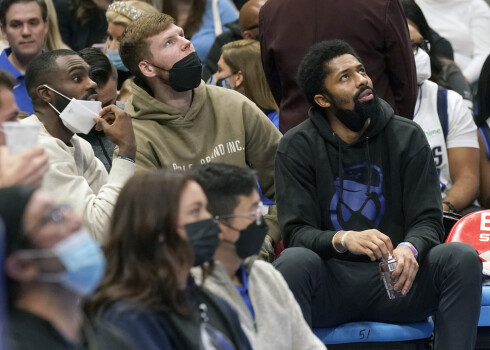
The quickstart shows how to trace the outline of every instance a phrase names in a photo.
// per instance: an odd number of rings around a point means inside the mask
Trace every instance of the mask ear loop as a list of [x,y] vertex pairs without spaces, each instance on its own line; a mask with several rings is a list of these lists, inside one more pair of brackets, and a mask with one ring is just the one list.
[[43,84],[43,86],[56,93],[60,95],[70,101],[71,101],[71,99],[63,94],[59,92],[45,84]]
[[52,108],[58,113],[58,115],[62,114],[57,110],[57,108],[52,105],[52,104],[48,102],[48,103],[51,107]]
[[[32,249],[28,249],[26,250],[21,250],[15,253],[19,258],[24,259],[36,260],[39,259],[48,259],[55,258],[59,259],[52,251],[51,249],[42,249],[38,250]],[[60,281],[66,270],[66,268],[63,264],[65,271],[61,272],[47,272],[39,273],[35,280],[42,282],[48,282],[55,283]]]
[[[43,84],[43,86],[54,92],[71,101],[72,100],[63,94],[59,92],[45,84]],[[61,114],[57,108],[53,106],[49,101],[48,103],[52,109],[54,109],[58,114],[59,115]]]

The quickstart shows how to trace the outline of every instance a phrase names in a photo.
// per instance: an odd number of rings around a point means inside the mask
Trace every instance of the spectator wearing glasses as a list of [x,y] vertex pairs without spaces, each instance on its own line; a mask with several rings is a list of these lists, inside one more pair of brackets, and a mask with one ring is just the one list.
[[417,80],[419,85],[417,102],[415,108],[414,121],[421,126],[425,133],[430,146],[439,177],[443,201],[442,206],[444,211],[466,213],[479,208],[471,205],[478,195],[479,181],[479,149],[477,135],[477,129],[469,109],[464,105],[462,97],[455,92],[446,89],[429,80],[431,73],[431,64],[428,52],[430,48],[428,41],[421,35],[416,26],[409,22],[408,27],[416,64]]
[[[202,187],[208,199],[208,210],[216,219],[220,228],[220,242],[214,256],[214,262],[206,266],[192,269],[197,281],[210,291],[226,300],[237,309],[241,325],[254,349],[282,350],[287,349],[325,349],[324,345],[310,330],[293,295],[279,272],[270,264],[256,259],[268,228],[262,218],[260,197],[257,189],[255,172],[247,167],[242,168],[225,164],[211,163],[198,168],[195,173],[196,180]],[[272,335],[282,334],[277,337]]]
[[[87,306],[89,312],[101,315],[106,320],[124,332],[141,350],[184,349],[248,350],[252,349],[242,330],[236,313],[228,303],[197,286],[190,274],[190,268],[211,260],[219,240],[219,229],[206,208],[207,200],[200,186],[187,175],[167,170],[141,173],[132,178],[122,190],[114,211],[109,240],[105,247],[107,262],[107,272],[99,288]],[[209,347],[209,342],[215,346]]]
[[124,350],[133,348],[119,332],[97,320],[88,320],[82,311],[80,300],[92,293],[102,279],[105,268],[105,259],[102,250],[89,232],[83,228],[81,220],[68,206],[58,206],[48,193],[24,185],[0,189],[0,217],[4,218],[6,234],[6,244],[5,259],[2,263],[7,277],[7,286],[10,317],[8,337],[9,349],[119,349]]
[[463,97],[465,105],[472,109],[472,96],[471,89],[461,70],[453,60],[451,43],[441,37],[430,28],[424,15],[420,7],[416,4],[414,0],[401,0],[400,2],[403,7],[406,16],[407,22],[418,30],[424,39],[424,42],[429,44],[425,48],[428,53],[430,58],[431,76],[429,79],[439,85],[457,92]]

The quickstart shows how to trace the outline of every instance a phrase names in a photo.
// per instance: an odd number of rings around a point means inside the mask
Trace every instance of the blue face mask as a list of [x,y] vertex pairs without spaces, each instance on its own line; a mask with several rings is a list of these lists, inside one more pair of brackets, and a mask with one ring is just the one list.
[[212,75],[206,82],[206,84],[211,85],[213,85],[223,87],[229,89],[233,89],[230,82],[229,77],[230,77],[234,74],[222,79],[216,79],[215,75]]
[[84,227],[80,229],[58,243],[51,249],[30,250],[20,251],[20,255],[29,259],[57,257],[65,268],[65,271],[60,273],[40,273],[37,277],[38,281],[47,282],[59,283],[78,295],[83,297],[92,294],[99,284],[104,274],[106,261],[103,253],[98,243]]
[[118,50],[116,50],[106,49],[107,55],[112,64],[115,66],[117,70],[119,70],[127,72],[128,70],[127,68],[122,61]]
[[217,86],[220,86],[229,89],[233,89],[230,82],[229,77],[227,77],[223,79],[218,79],[216,83]]

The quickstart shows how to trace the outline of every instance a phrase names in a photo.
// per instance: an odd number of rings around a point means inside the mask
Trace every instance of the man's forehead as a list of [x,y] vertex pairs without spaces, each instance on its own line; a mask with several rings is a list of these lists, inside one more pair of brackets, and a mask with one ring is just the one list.
[[258,24],[258,21],[260,9],[262,5],[257,1],[250,0],[240,12],[239,18],[239,22],[242,28],[242,30],[246,30],[248,27],[253,26]]
[[149,38],[150,43],[154,42],[158,43],[162,40],[172,37],[176,35],[180,35],[183,30],[182,29],[182,28],[172,23],[165,29],[159,33]]
[[350,54],[344,54],[334,58],[327,62],[328,67],[333,74],[338,73],[347,69],[350,69],[355,68],[363,64],[356,57]]
[[72,55],[60,56],[56,58],[56,62],[60,70],[64,70],[71,71],[78,68],[89,69],[89,65],[78,55],[74,54]]
[[[27,2],[21,2],[12,4],[7,11],[5,15],[7,21],[18,20],[25,20],[32,19],[33,12],[35,12],[35,18],[42,19],[42,13],[40,5],[35,1],[31,1]],[[26,11],[27,6],[31,11]]]

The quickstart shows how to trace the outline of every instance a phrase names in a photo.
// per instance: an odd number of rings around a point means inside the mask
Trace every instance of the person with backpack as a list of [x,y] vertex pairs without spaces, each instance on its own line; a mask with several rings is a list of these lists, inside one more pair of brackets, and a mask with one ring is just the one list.
[[464,214],[481,209],[473,204],[478,194],[479,188],[479,149],[477,135],[477,129],[472,117],[471,112],[464,104],[462,97],[455,92],[444,88],[429,80],[431,73],[430,59],[428,53],[430,46],[420,33],[416,25],[409,21],[408,25],[411,43],[414,54],[419,90],[413,119],[424,131],[431,149],[439,177],[444,211]]

